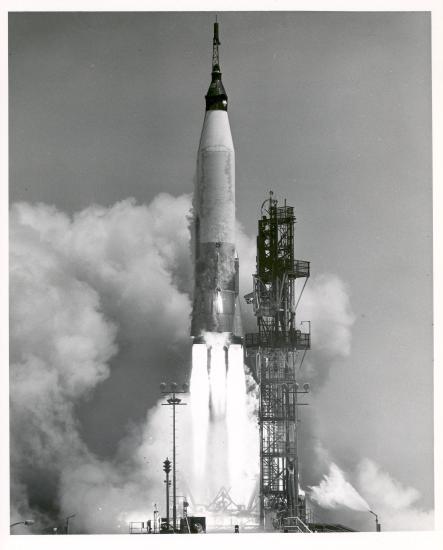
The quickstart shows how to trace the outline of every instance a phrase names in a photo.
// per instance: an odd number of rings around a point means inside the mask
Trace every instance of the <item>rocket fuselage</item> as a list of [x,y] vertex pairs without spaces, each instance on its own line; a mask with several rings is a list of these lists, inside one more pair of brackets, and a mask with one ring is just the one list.
[[198,150],[197,173],[193,204],[194,216],[195,271],[195,283],[191,335],[195,338],[201,337],[204,332],[219,332],[230,333],[234,336],[240,336],[241,331],[238,301],[238,260],[235,248],[235,155],[227,111],[227,97],[221,81],[221,74],[218,63],[218,29],[214,34],[214,50],[212,80],[206,99],[206,111]]

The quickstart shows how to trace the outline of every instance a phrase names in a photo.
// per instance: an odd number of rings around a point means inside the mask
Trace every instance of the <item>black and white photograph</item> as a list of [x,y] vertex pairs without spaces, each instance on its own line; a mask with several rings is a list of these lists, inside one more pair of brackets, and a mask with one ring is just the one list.
[[[8,316],[5,335],[9,343],[9,359],[5,361],[5,432],[8,479],[2,496],[8,501],[8,537],[58,535],[124,535],[155,548],[161,535],[204,535],[242,545],[241,536],[274,534],[287,547],[334,534],[372,533],[371,545],[379,545],[386,532],[432,532],[437,528],[434,428],[433,82],[432,34],[434,13],[424,7],[406,11],[277,9],[251,8],[237,11],[214,5],[191,11],[165,11],[148,3],[139,10],[63,8],[63,1],[56,10],[15,8],[7,11],[8,177]],[[171,544],[194,544],[192,540],[172,537]]]

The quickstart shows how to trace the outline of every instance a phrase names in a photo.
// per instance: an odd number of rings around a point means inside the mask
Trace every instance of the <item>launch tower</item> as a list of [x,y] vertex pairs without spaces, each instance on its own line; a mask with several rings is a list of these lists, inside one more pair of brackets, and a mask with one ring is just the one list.
[[[310,322],[308,332],[303,332],[296,327],[296,308],[310,273],[310,262],[294,260],[294,208],[286,204],[279,206],[270,191],[270,198],[262,204],[262,218],[258,221],[257,262],[253,292],[245,296],[246,302],[252,304],[257,318],[258,332],[245,334],[245,345],[248,358],[259,386],[260,468],[260,524],[267,529],[270,523],[280,524],[285,517],[300,518],[304,523],[306,508],[299,492],[298,476],[299,468],[297,446],[297,395],[309,391],[306,383],[301,391],[296,379],[305,355],[310,346]],[[304,284],[296,297],[296,279],[304,279]]]

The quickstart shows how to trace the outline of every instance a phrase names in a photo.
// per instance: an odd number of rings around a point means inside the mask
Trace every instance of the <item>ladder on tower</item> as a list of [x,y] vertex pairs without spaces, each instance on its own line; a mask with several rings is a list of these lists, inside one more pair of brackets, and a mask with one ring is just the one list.
[[284,519],[280,530],[283,532],[293,532],[312,533],[311,529],[298,517],[288,517]]

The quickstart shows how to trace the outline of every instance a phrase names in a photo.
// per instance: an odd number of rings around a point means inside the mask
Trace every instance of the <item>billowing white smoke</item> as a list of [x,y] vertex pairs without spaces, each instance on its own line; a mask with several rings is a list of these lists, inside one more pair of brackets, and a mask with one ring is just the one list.
[[355,317],[352,311],[348,289],[345,284],[336,274],[315,274],[309,282],[298,307],[298,314],[301,321],[307,315],[315,328],[315,350],[331,357],[336,356],[348,356],[351,349],[351,330]]
[[256,332],[256,319],[253,314],[253,310],[251,306],[246,304],[243,298],[246,294],[250,293],[253,289],[253,281],[252,274],[256,272],[256,238],[246,235],[241,223],[237,222],[236,227],[236,247],[239,258],[239,292],[240,304],[242,315],[242,322],[245,332]]
[[[34,532],[57,525],[67,515],[77,513],[71,529],[75,532],[127,532],[127,521],[151,518],[154,502],[164,512],[163,460],[171,453],[170,411],[159,404],[149,412],[146,423],[130,425],[115,454],[99,458],[85,443],[79,411],[101,383],[118,375],[123,367],[131,374],[131,361],[140,360],[153,378],[168,380],[168,372],[161,373],[159,367],[171,358],[164,356],[172,349],[177,356],[190,357],[189,322],[190,306],[189,291],[192,287],[192,268],[189,251],[188,215],[191,201],[187,196],[175,198],[162,193],[148,206],[138,205],[132,200],[125,200],[109,208],[92,206],[70,217],[50,205],[13,204],[10,215],[11,243],[11,481],[12,489],[11,518],[34,517]],[[191,497],[193,464],[190,431],[193,424],[187,411],[197,413],[199,429],[205,432],[205,416],[198,413],[198,400],[193,398],[193,407],[182,407],[178,414],[178,486]],[[191,381],[193,395],[203,396],[209,388],[201,385],[198,376]],[[110,401],[106,407],[110,425],[115,424],[116,402]],[[181,360],[183,382],[189,370],[189,360]],[[255,436],[249,432],[244,435],[251,442]],[[202,369],[207,368],[202,354]],[[126,382],[120,387],[124,395]],[[120,367],[119,358],[125,359]]]
[[325,475],[317,486],[309,487],[311,499],[324,509],[331,509],[343,507],[360,512],[368,512],[372,509],[378,515],[384,530],[414,530],[433,529],[433,511],[421,509],[415,505],[421,495],[415,488],[404,486],[372,461],[364,458],[357,466],[354,478],[359,491],[346,479],[343,471],[334,463],[330,464],[329,473]]
[[369,505],[350,483],[346,480],[343,472],[335,463],[331,463],[329,473],[325,475],[318,486],[314,487],[310,487],[310,494],[312,499],[324,508],[334,508],[338,506],[344,506],[353,510],[364,511],[370,510]]
[[[73,528],[76,532],[127,532],[127,521],[149,519],[155,502],[164,513],[164,491],[162,462],[171,451],[170,408],[159,405],[150,410],[145,422],[129,423],[125,434],[116,423],[133,401],[143,404],[145,391],[158,396],[158,381],[172,379],[182,382],[190,370],[189,316],[191,311],[192,267],[189,249],[188,215],[191,198],[161,194],[146,207],[128,199],[108,208],[91,206],[71,218],[50,205],[13,204],[10,216],[10,244],[11,470],[11,522],[17,518],[34,517],[34,532],[76,512]],[[353,319],[345,286],[336,276],[313,276],[300,303],[297,318],[313,320],[313,350],[306,357],[303,374],[310,380],[325,382],[330,361],[348,352]],[[386,528],[411,528],[429,524],[431,513],[418,511],[416,489],[405,489],[369,462],[360,467],[353,483],[380,516]],[[117,449],[99,457],[86,442],[84,419],[80,413],[102,387],[115,379],[119,393],[105,400],[103,410],[111,429],[121,440]],[[197,415],[194,388],[201,384],[206,360],[202,352],[200,377],[192,380],[192,406],[181,407],[178,416],[179,486],[183,492],[191,488],[192,455],[191,414]],[[241,295],[251,290],[251,273],[255,271],[255,242],[237,230]],[[254,397],[248,392],[246,403],[249,418],[244,439],[250,449],[257,445]],[[133,367],[137,364],[148,373],[152,387],[140,387],[141,371]],[[319,461],[302,462],[302,476]],[[200,416],[200,429],[205,434],[208,418]],[[203,384],[200,404],[205,402],[209,386]],[[245,458],[243,473],[250,474],[254,469]],[[235,415],[228,404],[227,417],[231,426]],[[243,382],[227,381],[243,393]],[[302,427],[309,426],[309,417],[304,415]],[[98,439],[103,437],[100,429],[94,430]],[[256,460],[259,450],[249,453]],[[241,495],[248,492],[239,484]],[[128,390],[141,393],[124,395]]]
[[356,485],[371,504],[372,509],[379,514],[384,530],[432,530],[434,526],[434,515],[432,510],[424,510],[416,504],[422,496],[417,489],[405,486],[395,479],[388,473],[384,471],[373,461],[366,458],[360,461],[356,469]]
[[[135,428],[113,460],[100,459],[92,453],[83,440],[78,411],[99,385],[113,375],[110,360],[137,348],[147,355],[143,369],[151,369],[153,377],[172,346],[181,347],[183,356],[189,347],[188,326],[190,300],[186,291],[191,285],[191,268],[188,250],[187,214],[191,200],[186,196],[175,198],[162,193],[148,206],[139,206],[132,200],[123,201],[110,208],[92,206],[70,218],[53,207],[21,203],[13,206],[10,215],[10,278],[11,298],[10,321],[11,465],[12,522],[17,518],[33,516],[35,533],[55,524],[59,518],[76,513],[74,528],[81,532],[101,532],[128,531],[121,513],[142,509],[144,519],[154,502],[163,496],[161,464],[169,450],[170,432],[151,422],[151,429],[142,437]],[[137,450],[144,447],[144,436],[158,444],[149,446],[149,462],[139,459]],[[109,424],[115,423],[116,402],[107,405]]]

